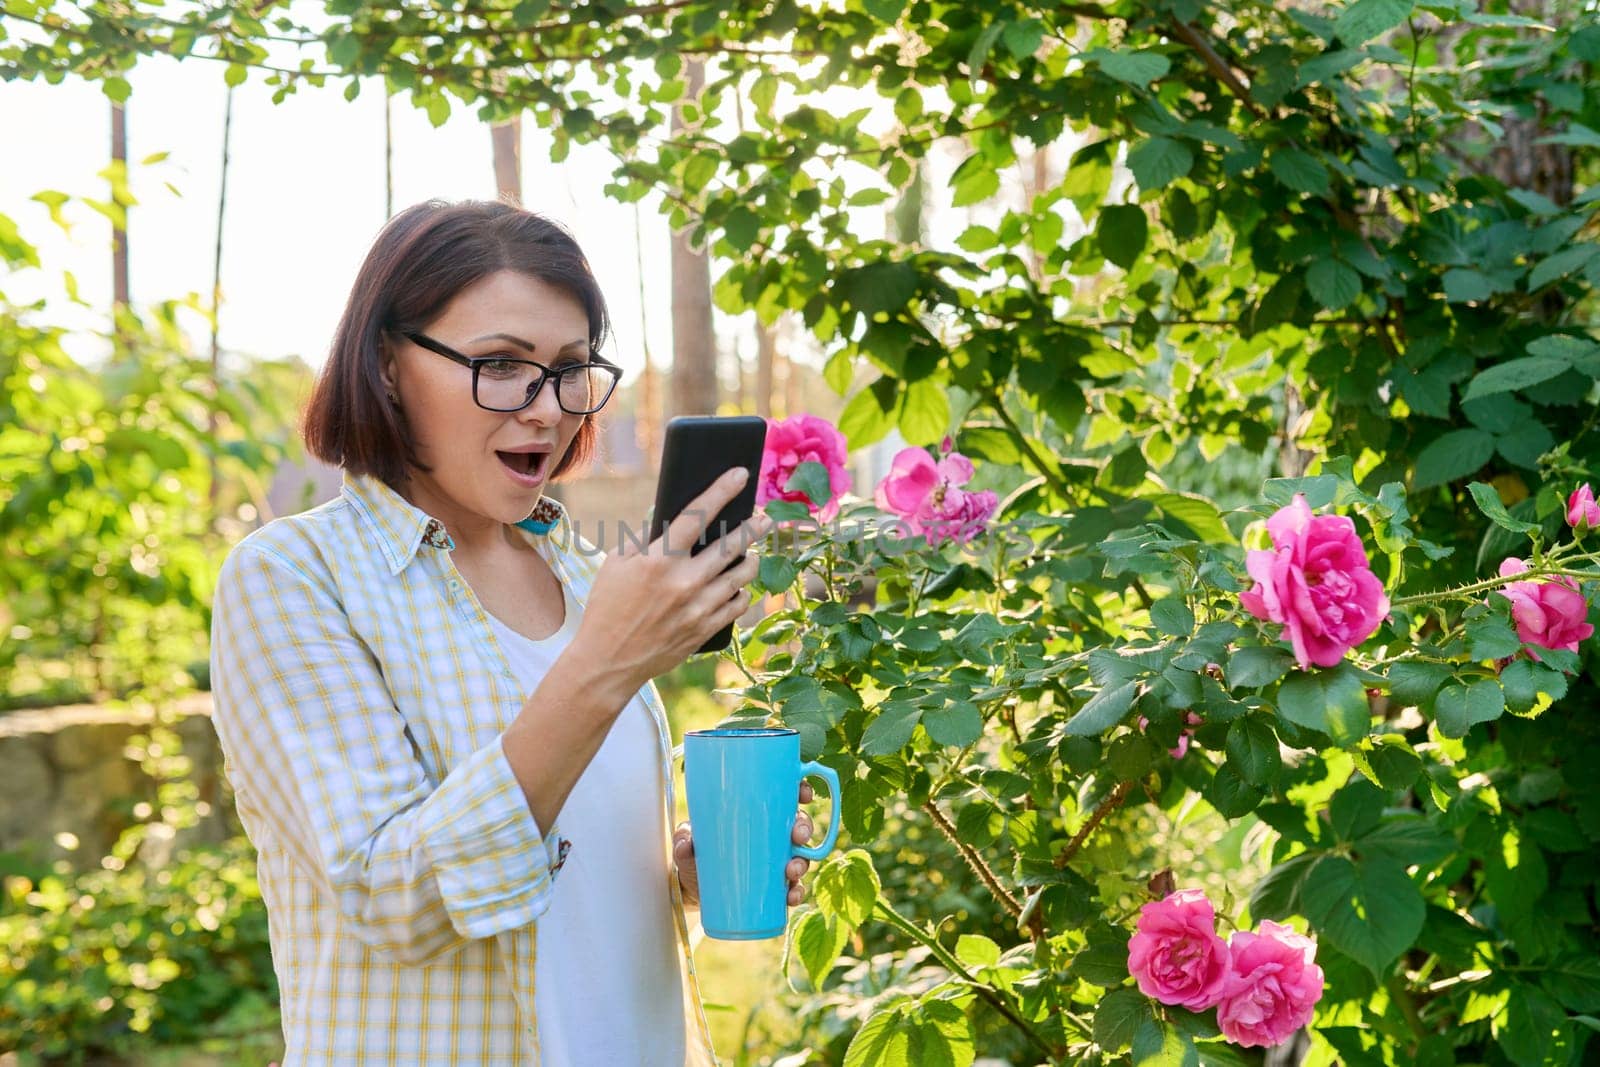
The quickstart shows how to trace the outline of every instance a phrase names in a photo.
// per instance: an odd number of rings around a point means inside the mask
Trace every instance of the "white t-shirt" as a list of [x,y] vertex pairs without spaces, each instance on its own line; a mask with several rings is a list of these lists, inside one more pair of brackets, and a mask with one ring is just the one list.
[[[569,795],[555,822],[561,836],[573,844],[556,878],[551,906],[538,920],[535,1005],[543,1067],[585,1067],[596,1064],[683,1065],[685,1046],[681,988],[670,898],[663,888],[668,879],[658,732],[647,707],[636,695],[623,709],[603,743]],[[522,687],[531,694],[576,632],[581,610],[564,583],[565,619],[558,632],[534,642],[489,616]]]

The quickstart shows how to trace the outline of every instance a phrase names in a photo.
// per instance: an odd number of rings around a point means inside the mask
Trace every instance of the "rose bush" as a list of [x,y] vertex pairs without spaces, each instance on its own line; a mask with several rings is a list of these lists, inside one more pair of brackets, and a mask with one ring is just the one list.
[[[836,1034],[846,1063],[894,1062],[897,1048],[964,1063],[978,1048],[1018,1062],[1079,1062],[1121,1054],[1234,1064],[1307,1030],[1325,1055],[1356,1059],[1387,1047],[1435,1057],[1473,1037],[1496,987],[1528,1006],[1587,1005],[1600,995],[1600,972],[1576,941],[1538,932],[1533,904],[1553,887],[1544,848],[1564,857],[1600,819],[1600,796],[1579,820],[1550,804],[1562,788],[1512,786],[1512,794],[1547,811],[1526,830],[1489,804],[1476,745],[1532,751],[1532,736],[1580,663],[1598,559],[1575,540],[1546,544],[1543,527],[1513,519],[1487,484],[1469,488],[1493,528],[1529,537],[1530,554],[1461,587],[1395,591],[1407,558],[1443,555],[1409,528],[1407,498],[1398,484],[1363,490],[1347,462],[1325,462],[1321,474],[1266,482],[1263,502],[1234,510],[1158,511],[1138,501],[1059,514],[1031,509],[1016,490],[973,538],[932,538],[899,530],[939,486],[1003,478],[945,443],[939,453],[904,449],[868,502],[845,495],[827,500],[845,521],[793,550],[793,569],[763,568],[769,591],[789,593],[790,607],[767,618],[742,644],[748,707],[729,722],[774,717],[800,730],[804,752],[836,766],[845,785],[835,807],[853,847],[818,870],[815,905],[796,914],[789,948],[806,972],[820,1037]],[[909,847],[903,837],[882,841],[887,811],[920,816],[955,849],[972,884],[953,945],[919,904],[956,875],[931,869],[891,897],[878,868]],[[1143,820],[1137,810],[1194,813],[1235,851],[1202,860],[1172,822],[1164,840],[1108,842]],[[1528,1031],[1510,1017],[1495,1046],[1563,1062],[1583,1047],[1581,1021]],[[1473,963],[1541,937],[1551,978],[1519,986]],[[871,1014],[856,1026],[822,1025],[871,990]],[[879,579],[874,604],[851,609],[844,600],[863,575]],[[1222,874],[1223,893],[1170,886]],[[823,599],[806,598],[800,568],[822,579]],[[818,472],[795,469],[792,485],[825,485]],[[1132,600],[1121,618],[1101,608]]]

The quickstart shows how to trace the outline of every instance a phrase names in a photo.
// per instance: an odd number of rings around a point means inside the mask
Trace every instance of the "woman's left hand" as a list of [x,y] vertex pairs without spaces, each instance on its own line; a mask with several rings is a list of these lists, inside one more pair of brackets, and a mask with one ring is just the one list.
[[[685,906],[698,906],[699,900],[697,871],[691,826],[687,822],[679,824],[673,835],[673,855],[677,868],[679,881]],[[787,904],[792,907],[802,903],[806,891],[800,880],[809,867],[809,861],[801,857],[793,857],[786,867],[788,890]],[[813,831],[812,821],[805,812],[797,812],[791,838],[795,844],[807,844]],[[801,782],[798,802],[808,805],[814,798],[814,792],[809,782]]]

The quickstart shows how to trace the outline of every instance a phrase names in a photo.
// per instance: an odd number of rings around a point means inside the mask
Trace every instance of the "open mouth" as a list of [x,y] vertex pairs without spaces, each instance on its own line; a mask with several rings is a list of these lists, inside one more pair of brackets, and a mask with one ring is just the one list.
[[542,476],[549,453],[540,452],[518,453],[497,451],[496,454],[502,464],[512,473],[526,480],[537,480]]

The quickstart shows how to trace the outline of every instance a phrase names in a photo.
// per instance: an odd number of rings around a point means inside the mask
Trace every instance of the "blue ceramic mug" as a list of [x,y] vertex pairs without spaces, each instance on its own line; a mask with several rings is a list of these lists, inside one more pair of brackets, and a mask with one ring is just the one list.
[[[706,936],[726,940],[754,940],[781,936],[786,929],[788,884],[784,868],[794,856],[820,861],[834,848],[838,832],[839,779],[833,769],[813,761],[801,763],[799,732],[785,728],[728,728],[688,732],[684,740],[686,790],[698,877],[701,919]],[[802,778],[814,775],[824,779],[836,806],[826,836],[819,846],[794,845],[792,835]]]

